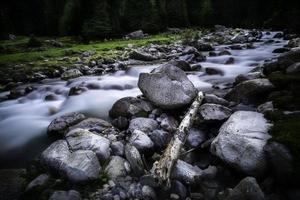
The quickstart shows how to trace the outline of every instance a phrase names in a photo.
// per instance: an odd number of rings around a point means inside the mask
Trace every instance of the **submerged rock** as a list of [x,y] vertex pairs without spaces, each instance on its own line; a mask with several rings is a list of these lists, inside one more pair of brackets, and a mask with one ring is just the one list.
[[247,81],[246,81],[239,84],[233,88],[230,92],[226,94],[225,98],[231,101],[238,102],[236,103],[253,104],[257,104],[261,103],[266,99],[268,95],[274,88],[273,84],[267,79],[255,79]]
[[74,112],[75,113],[72,113],[66,114],[57,118],[52,121],[48,127],[47,132],[49,136],[60,137],[62,137],[66,131],[69,127],[76,124],[85,119],[85,117],[83,114]]
[[139,79],[138,85],[143,94],[152,102],[159,107],[166,109],[174,109],[182,107],[186,105],[190,104],[195,97],[197,92],[193,84],[187,77],[184,71],[172,65],[168,66],[164,65],[155,69],[150,73],[141,73]]
[[109,112],[109,116],[113,118],[116,118],[120,116],[128,118],[133,116],[138,117],[145,117],[154,109],[152,104],[144,100],[133,97],[126,97],[121,99],[120,99],[114,103],[114,104]]
[[247,111],[238,111],[233,114],[222,126],[219,131],[219,135],[214,139],[211,145],[211,153],[217,156],[230,166],[249,175],[256,176],[261,176],[265,172],[267,163],[266,157],[265,153],[263,149],[267,142],[267,140],[272,137],[268,134],[268,130],[270,126],[267,121],[263,116],[263,114],[255,112]]

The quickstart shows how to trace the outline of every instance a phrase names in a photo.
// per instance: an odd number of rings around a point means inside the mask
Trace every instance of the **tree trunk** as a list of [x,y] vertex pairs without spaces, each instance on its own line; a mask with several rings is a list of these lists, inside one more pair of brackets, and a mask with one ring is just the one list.
[[150,172],[151,174],[155,179],[158,183],[160,185],[166,184],[167,187],[170,187],[170,178],[173,167],[176,163],[180,155],[180,152],[182,147],[185,143],[188,133],[188,132],[192,125],[198,110],[204,97],[203,93],[199,92],[197,96],[189,109],[189,110],[185,115],[178,128],[175,134],[165,150],[160,160],[155,162]]

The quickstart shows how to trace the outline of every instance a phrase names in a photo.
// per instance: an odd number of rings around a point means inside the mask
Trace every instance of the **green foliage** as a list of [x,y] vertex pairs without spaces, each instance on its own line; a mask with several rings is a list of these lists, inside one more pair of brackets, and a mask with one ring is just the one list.
[[191,29],[187,29],[185,30],[181,33],[181,37],[182,43],[187,45],[199,40],[200,37],[199,32],[199,31]]
[[29,42],[28,40],[27,46],[33,48],[37,47],[41,47],[42,45],[42,41],[39,39],[33,36],[31,38],[30,36]]

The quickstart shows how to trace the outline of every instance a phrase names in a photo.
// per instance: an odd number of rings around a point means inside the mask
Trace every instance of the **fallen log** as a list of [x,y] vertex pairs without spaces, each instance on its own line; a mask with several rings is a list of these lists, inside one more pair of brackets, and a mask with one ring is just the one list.
[[186,139],[188,135],[188,132],[192,125],[195,118],[197,112],[204,98],[203,92],[199,92],[197,96],[188,111],[185,115],[172,139],[171,140],[164,152],[159,161],[156,161],[153,165],[152,169],[150,171],[152,177],[154,178],[158,185],[166,185],[168,189],[171,185],[170,184],[170,178],[172,170],[178,159],[180,157],[181,149],[185,143]]

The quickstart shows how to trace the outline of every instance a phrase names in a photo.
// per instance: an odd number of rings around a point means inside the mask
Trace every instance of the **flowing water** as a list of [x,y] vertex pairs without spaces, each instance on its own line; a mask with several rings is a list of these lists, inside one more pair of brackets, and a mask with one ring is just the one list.
[[[125,71],[119,71],[109,75],[82,77],[74,79],[70,81],[54,80],[46,80],[41,83],[33,85],[37,89],[25,96],[15,100],[11,100],[0,103],[0,168],[11,167],[21,167],[41,153],[51,141],[47,137],[46,131],[48,126],[53,119],[66,113],[75,112],[80,112],[87,115],[109,120],[108,116],[108,112],[115,101],[123,97],[130,96],[136,96],[142,93],[137,87],[139,74],[143,72],[148,72],[160,65],[149,65],[147,66],[134,66]],[[287,42],[277,38],[274,43],[266,43],[264,42],[274,37],[275,31],[269,35],[264,34],[262,42],[254,43],[255,49],[237,50],[231,50],[232,55],[228,56],[207,57],[206,62],[201,62],[202,70],[188,75],[189,79],[193,82],[196,87],[202,90],[207,91],[211,89],[214,84],[222,88],[227,84],[232,83],[235,77],[240,74],[244,74],[263,63],[264,60],[277,56],[271,52],[277,48],[282,47]],[[68,93],[71,87],[79,85],[83,83],[90,84],[99,89],[89,90],[80,95],[68,97]],[[204,71],[208,66],[223,71],[223,75],[207,75]],[[52,101],[44,101],[45,97],[50,94],[55,94],[58,100]],[[234,57],[235,61],[234,64],[228,65],[222,64],[230,57]],[[226,45],[216,46],[217,51],[226,48]],[[7,92],[3,92],[0,96],[7,95]]]

